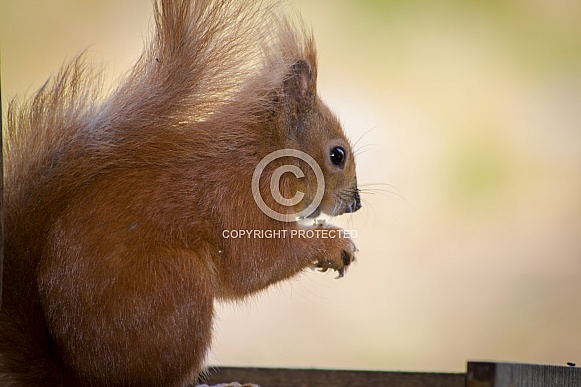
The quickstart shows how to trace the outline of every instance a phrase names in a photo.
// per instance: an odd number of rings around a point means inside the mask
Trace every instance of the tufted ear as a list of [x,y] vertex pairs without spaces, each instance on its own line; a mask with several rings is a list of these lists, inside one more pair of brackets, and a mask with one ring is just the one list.
[[316,76],[311,65],[306,60],[299,60],[292,65],[288,74],[283,83],[283,95],[285,99],[299,111],[308,108],[313,104],[316,94]]

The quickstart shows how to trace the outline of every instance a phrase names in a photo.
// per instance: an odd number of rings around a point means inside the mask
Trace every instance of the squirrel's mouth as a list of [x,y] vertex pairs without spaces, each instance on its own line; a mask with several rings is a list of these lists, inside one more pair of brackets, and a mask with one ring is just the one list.
[[358,211],[362,207],[360,194],[360,190],[356,186],[352,188],[344,189],[338,191],[333,194],[335,201],[335,206],[331,212],[330,216],[336,216],[347,213],[352,213]]
[[349,197],[336,197],[336,201],[334,207],[330,211],[320,205],[310,214],[305,217],[311,219],[319,217],[322,214],[332,217],[338,216],[347,213],[352,213],[358,211],[362,206],[359,191],[358,189],[353,196]]
[[322,209],[321,211],[321,206],[318,206],[312,213],[306,216],[306,218],[312,219],[316,218],[321,215]]
[[352,213],[357,211],[362,207],[359,188],[355,187],[354,189],[346,190],[342,190],[335,193],[334,194],[335,203],[331,209],[325,207],[324,205],[320,204],[308,215],[302,219],[315,219],[315,220],[323,215],[331,218],[337,216],[347,213]]

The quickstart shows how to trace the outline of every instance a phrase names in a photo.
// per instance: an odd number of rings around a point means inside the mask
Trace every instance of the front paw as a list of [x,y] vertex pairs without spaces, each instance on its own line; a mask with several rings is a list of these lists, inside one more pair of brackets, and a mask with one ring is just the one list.
[[338,275],[336,279],[342,278],[350,264],[355,261],[355,253],[357,250],[353,242],[349,239],[345,239],[340,242],[344,242],[342,247],[338,253],[334,253],[331,257],[324,258],[316,262],[315,266],[319,271],[324,272],[330,269],[337,271]]

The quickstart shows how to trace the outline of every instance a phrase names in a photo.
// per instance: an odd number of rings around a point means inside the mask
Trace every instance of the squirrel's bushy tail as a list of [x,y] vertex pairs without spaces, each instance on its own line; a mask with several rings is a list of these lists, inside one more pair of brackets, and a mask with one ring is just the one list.
[[[48,82],[26,103],[10,103],[4,128],[5,228],[6,232],[3,303],[0,313],[0,380],[6,384],[11,380],[17,385],[59,385],[59,364],[51,346],[50,332],[46,329],[35,277],[49,229],[64,208],[94,179],[112,172],[139,166],[171,164],[174,156],[179,157],[179,147],[185,148],[182,129],[187,122],[189,130],[195,130],[195,123],[217,116],[223,120],[248,120],[254,111],[263,109],[268,92],[280,85],[291,63],[298,58],[308,58],[315,64],[315,53],[310,32],[281,16],[277,5],[260,0],[159,0],[155,4],[155,33],[140,59],[122,82],[105,96],[101,93],[99,76],[94,74],[80,56],[62,69],[58,76]],[[227,104],[237,100],[244,111],[220,110]],[[169,142],[175,149],[161,152]]]
[[[301,39],[297,38],[293,28],[284,28],[289,22],[278,15],[277,8],[270,3],[259,0],[160,0],[155,3],[155,33],[138,62],[117,88],[105,96],[101,96],[100,80],[85,63],[81,55],[62,69],[58,76],[44,85],[29,102],[19,105],[13,102],[9,108],[4,142],[6,158],[7,178],[6,184],[16,196],[22,196],[19,189],[26,189],[28,184],[39,186],[34,179],[47,175],[46,183],[56,180],[47,174],[48,169],[53,174],[62,168],[67,174],[79,170],[89,177],[111,166],[110,156],[116,166],[124,163],[118,158],[136,142],[147,141],[147,134],[161,135],[159,127],[170,129],[175,125],[202,120],[212,115],[236,95],[252,77],[262,76],[263,88],[267,89],[284,76],[287,45],[299,47]],[[260,96],[246,93],[247,105],[258,105]],[[82,168],[77,166],[79,158],[88,160]],[[77,175],[68,180],[83,184]],[[73,165],[66,164],[67,158],[72,158]],[[62,186],[67,179],[60,179],[58,184]]]
[[[155,20],[156,30],[154,38],[125,82],[107,103],[102,113],[106,116],[110,109],[121,115],[124,123],[131,123],[133,119],[140,127],[144,119],[151,123],[162,123],[200,120],[212,114],[226,101],[233,96],[256,70],[278,30],[278,23],[274,8],[259,0],[218,1],[162,0],[155,4]],[[108,117],[100,117],[106,122]]]

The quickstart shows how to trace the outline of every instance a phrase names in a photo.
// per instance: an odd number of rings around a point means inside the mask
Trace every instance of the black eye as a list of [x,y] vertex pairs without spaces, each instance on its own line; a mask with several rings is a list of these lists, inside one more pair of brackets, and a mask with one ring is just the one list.
[[344,162],[345,158],[345,150],[341,147],[335,147],[331,149],[330,154],[330,159],[332,163],[336,166],[342,166]]

